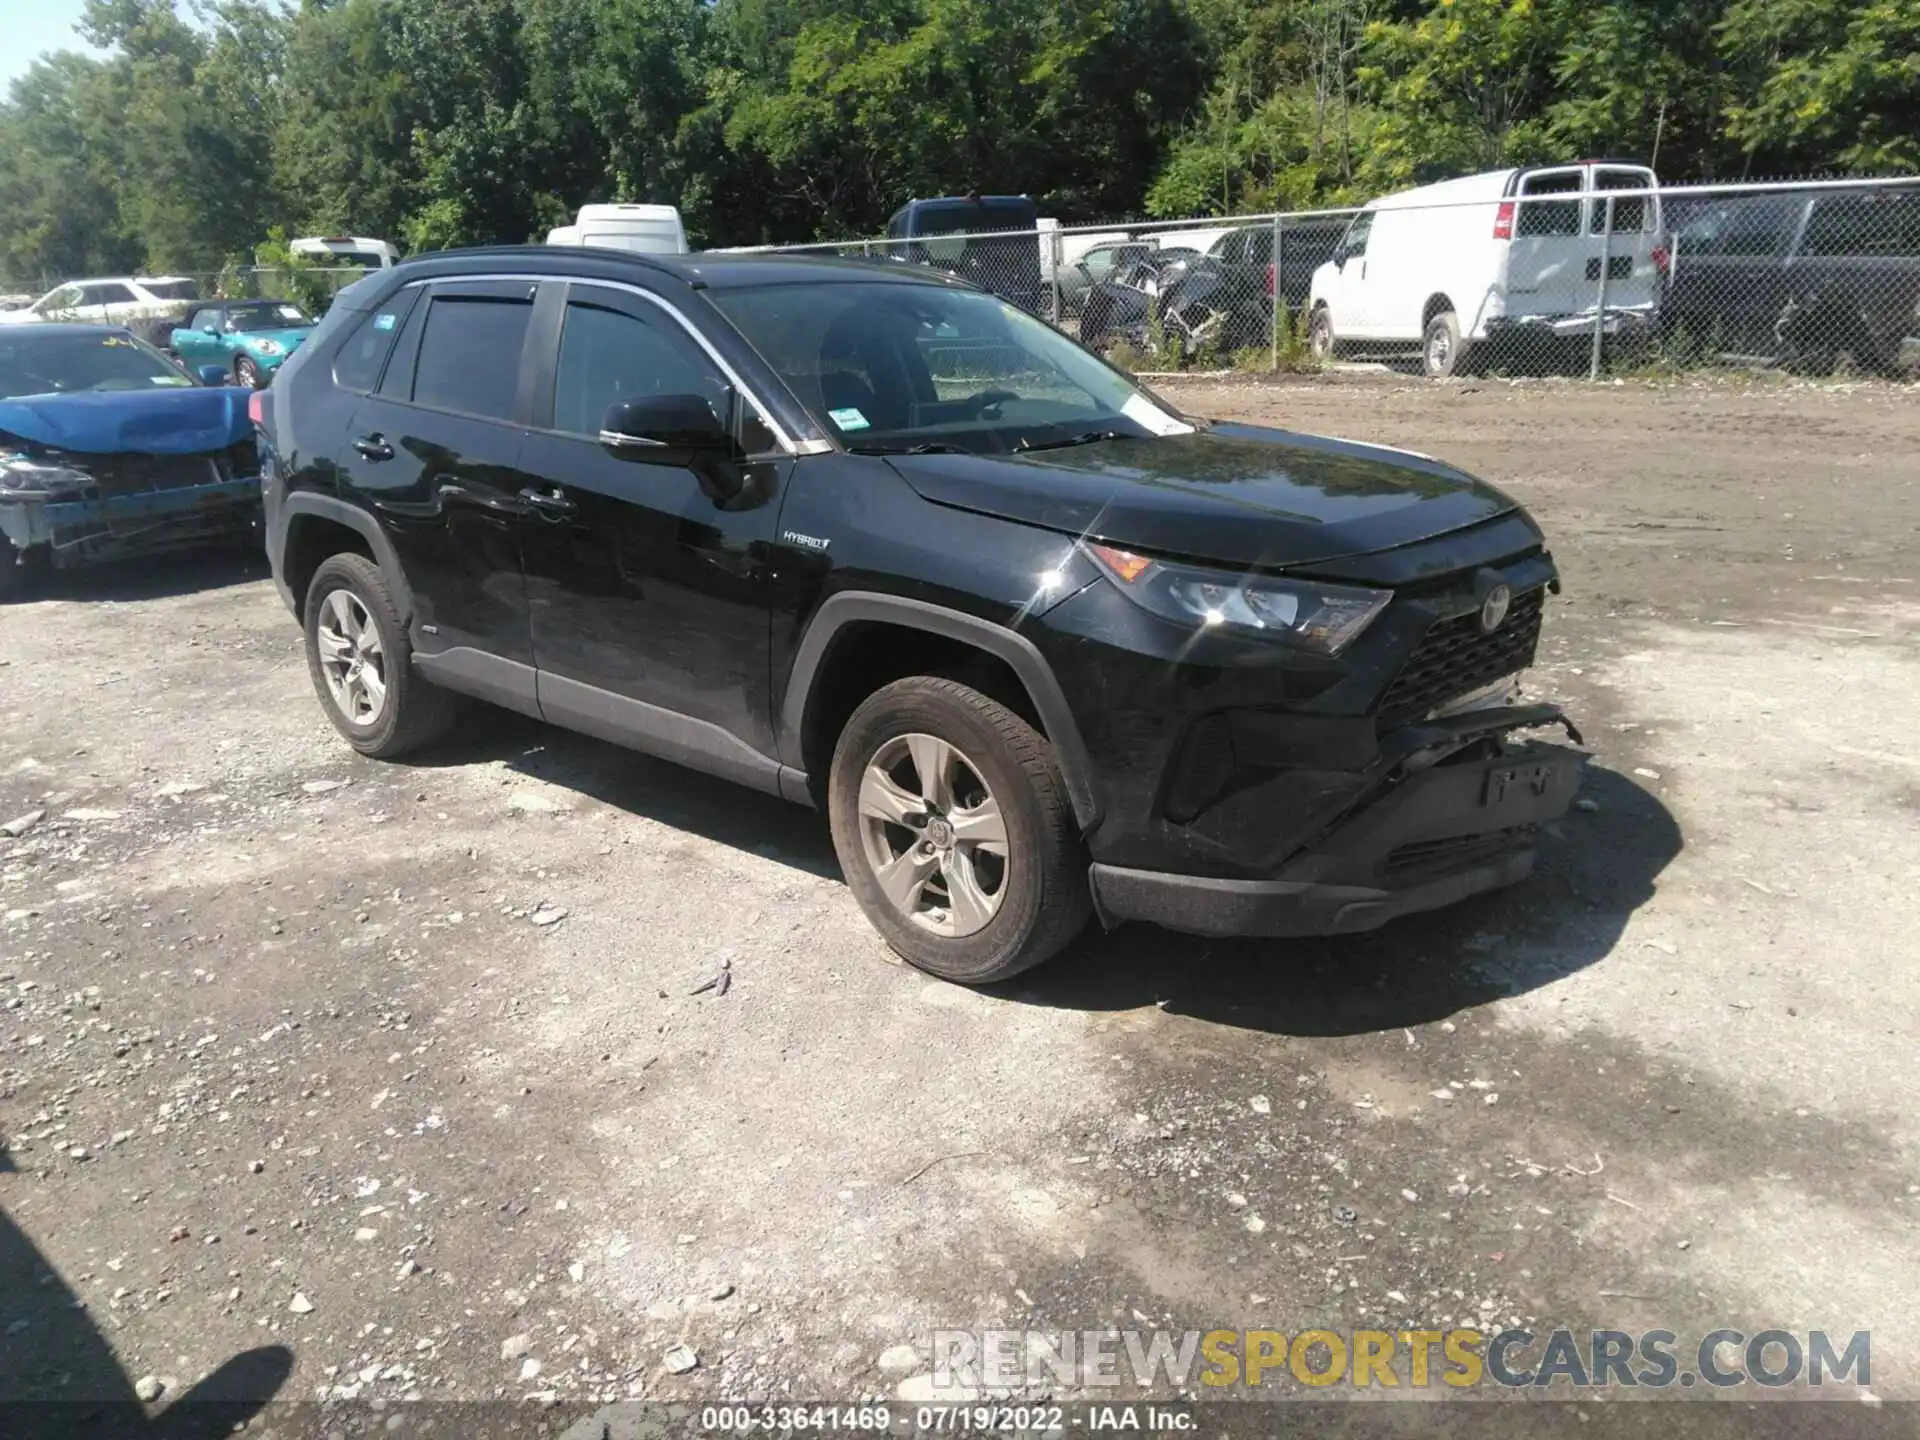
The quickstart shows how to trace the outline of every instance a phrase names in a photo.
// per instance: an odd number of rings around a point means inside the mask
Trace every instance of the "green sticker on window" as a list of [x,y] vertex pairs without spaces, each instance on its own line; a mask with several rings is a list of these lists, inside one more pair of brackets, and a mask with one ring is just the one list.
[[844,432],[858,431],[868,428],[870,423],[859,409],[855,407],[829,409],[829,416],[835,426]]

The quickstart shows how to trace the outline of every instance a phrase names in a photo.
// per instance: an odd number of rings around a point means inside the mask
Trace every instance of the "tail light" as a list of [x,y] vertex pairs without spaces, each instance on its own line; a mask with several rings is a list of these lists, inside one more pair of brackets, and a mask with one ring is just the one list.
[[254,390],[248,395],[247,410],[250,422],[256,426],[264,427],[266,391],[262,390]]
[[1272,264],[1268,264],[1265,268],[1265,294],[1270,297],[1276,293],[1276,267]]
[[1516,206],[1515,202],[1509,200],[1500,202],[1497,208],[1491,237],[1498,240],[1510,240],[1513,235]]
[[1651,260],[1657,271],[1664,277],[1670,276],[1671,252],[1665,244],[1656,244],[1651,251]]

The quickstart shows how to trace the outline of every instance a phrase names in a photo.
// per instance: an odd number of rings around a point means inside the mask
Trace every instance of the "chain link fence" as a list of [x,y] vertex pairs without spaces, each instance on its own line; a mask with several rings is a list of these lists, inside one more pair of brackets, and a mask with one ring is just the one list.
[[1590,376],[1661,373],[1720,366],[1912,377],[1920,364],[1920,178],[1657,187],[1631,166],[1522,171],[1510,188],[1454,197],[1444,186],[1355,208],[1176,222],[1108,224],[758,248],[941,268],[1014,302],[1134,370],[1221,369],[1292,371],[1365,361],[1442,376],[1477,373]]
[[[1342,363],[1376,363],[1437,376],[1476,374],[1605,376],[1735,367],[1912,378],[1920,367],[1920,177],[1656,188],[1640,167],[1595,165],[1522,171],[1500,190],[1500,177],[1473,177],[1359,207],[1171,222],[1134,222],[748,248],[755,253],[815,254],[942,269],[1002,296],[1133,370],[1307,371]],[[128,324],[163,347],[200,300],[282,298],[318,315],[361,268],[229,268],[216,274],[168,277],[178,302],[156,307],[106,292],[116,281],[71,281],[39,302],[60,318]]]

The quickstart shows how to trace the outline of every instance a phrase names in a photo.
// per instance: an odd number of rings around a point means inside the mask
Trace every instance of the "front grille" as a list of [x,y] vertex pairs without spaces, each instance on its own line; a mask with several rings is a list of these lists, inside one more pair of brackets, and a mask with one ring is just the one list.
[[1382,867],[1384,874],[1391,876],[1440,867],[1451,869],[1462,868],[1500,855],[1531,843],[1537,838],[1537,827],[1529,824],[1484,833],[1408,843],[1398,847],[1389,853]]
[[224,455],[203,454],[192,455],[103,455],[86,457],[83,468],[95,479],[98,497],[105,499],[204,485],[229,478]]
[[1482,632],[1477,611],[1432,625],[1384,695],[1377,712],[1382,723],[1396,723],[1421,718],[1446,701],[1531,665],[1540,632],[1545,590],[1538,588],[1515,597],[1506,621],[1490,635]]

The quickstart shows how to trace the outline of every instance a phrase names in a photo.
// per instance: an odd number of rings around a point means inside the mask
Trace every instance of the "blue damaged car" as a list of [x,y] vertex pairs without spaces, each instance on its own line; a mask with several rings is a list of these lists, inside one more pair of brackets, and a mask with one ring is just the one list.
[[249,392],[228,387],[211,366],[197,379],[150,345],[121,328],[71,323],[0,328],[0,599],[14,594],[35,568],[63,568],[189,546],[244,533],[258,523],[259,465],[248,406]]

